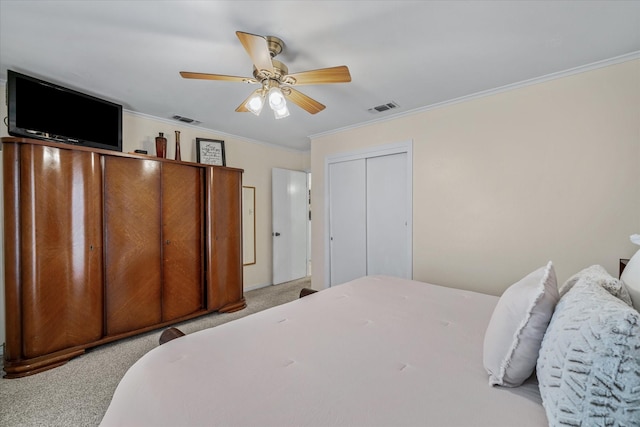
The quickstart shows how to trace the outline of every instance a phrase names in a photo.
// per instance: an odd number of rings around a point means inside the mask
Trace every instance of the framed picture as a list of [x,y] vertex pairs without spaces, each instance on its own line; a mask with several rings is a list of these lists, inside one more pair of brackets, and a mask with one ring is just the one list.
[[196,138],[196,148],[197,162],[205,164],[221,166],[226,166],[225,155],[224,141],[201,138]]
[[242,204],[243,256],[243,265],[249,265],[256,264],[256,248],[255,229],[256,225],[255,210],[255,187],[249,186],[242,186]]

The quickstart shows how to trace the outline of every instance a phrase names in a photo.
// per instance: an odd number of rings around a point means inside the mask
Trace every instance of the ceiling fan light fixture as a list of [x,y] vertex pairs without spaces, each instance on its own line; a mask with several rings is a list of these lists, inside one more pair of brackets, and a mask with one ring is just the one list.
[[264,105],[264,92],[258,89],[248,100],[245,105],[248,110],[257,116],[259,116],[261,112]]
[[286,103],[284,95],[279,87],[274,86],[269,89],[268,98],[270,107],[275,111],[286,109]]

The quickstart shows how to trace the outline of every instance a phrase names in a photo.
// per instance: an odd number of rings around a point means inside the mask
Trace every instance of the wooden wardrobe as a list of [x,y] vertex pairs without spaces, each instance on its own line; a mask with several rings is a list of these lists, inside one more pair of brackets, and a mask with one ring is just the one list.
[[244,308],[242,269],[242,170],[158,158],[20,138],[2,138],[4,194],[6,341],[4,368],[7,378],[26,376],[60,365],[91,347],[165,326],[214,311],[229,312]]

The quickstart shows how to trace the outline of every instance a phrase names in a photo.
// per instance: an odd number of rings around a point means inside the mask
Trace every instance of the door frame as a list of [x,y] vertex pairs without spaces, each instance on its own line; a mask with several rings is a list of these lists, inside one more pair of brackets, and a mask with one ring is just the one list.
[[413,275],[413,190],[412,192],[413,177],[412,169],[413,161],[412,150],[413,140],[408,140],[399,142],[364,148],[353,151],[328,155],[325,157],[324,168],[324,254],[324,288],[330,288],[330,275],[331,271],[330,258],[330,199],[329,168],[331,164],[346,161],[364,159],[389,155],[406,153],[406,168],[407,172],[406,189],[409,196],[407,199],[407,212],[408,230],[409,238],[407,243],[408,247],[410,275],[411,279]]

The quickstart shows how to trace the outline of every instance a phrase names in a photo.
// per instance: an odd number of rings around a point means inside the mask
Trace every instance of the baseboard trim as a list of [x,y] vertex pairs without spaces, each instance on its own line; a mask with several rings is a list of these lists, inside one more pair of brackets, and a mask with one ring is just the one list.
[[270,286],[272,286],[272,283],[267,283],[265,284],[261,284],[253,285],[246,287],[244,287],[244,292],[247,292],[263,288]]
[[[275,286],[274,285],[273,283],[266,283],[264,284],[260,284],[248,286],[243,288],[244,292],[247,292],[267,287],[271,286]],[[301,280],[310,280],[312,276],[307,276],[296,279],[287,282],[275,284],[279,285],[293,282]]]

